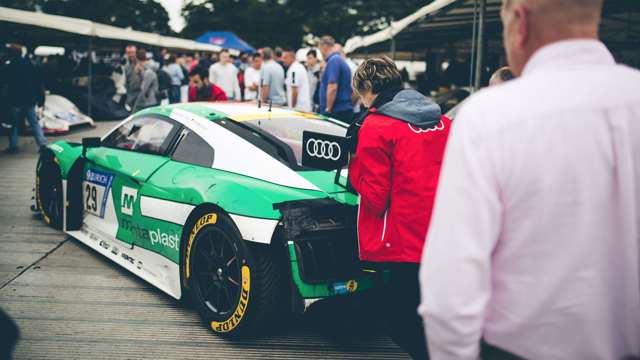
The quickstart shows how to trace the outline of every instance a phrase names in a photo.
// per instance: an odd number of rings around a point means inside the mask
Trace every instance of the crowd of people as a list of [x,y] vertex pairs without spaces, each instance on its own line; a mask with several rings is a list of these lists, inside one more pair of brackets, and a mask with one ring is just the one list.
[[[256,101],[324,114],[351,124],[347,136],[355,144],[349,166],[349,182],[359,196],[358,238],[361,261],[388,272],[388,285],[381,291],[391,337],[415,359],[636,359],[640,357],[640,71],[618,64],[597,35],[604,0],[504,0],[501,10],[508,67],[499,69],[490,80],[490,86],[466,100],[453,123],[431,99],[414,90],[404,88],[402,73],[389,57],[368,58],[355,68],[332,37],[323,35],[316,49],[307,51],[305,65],[298,61],[294,49],[264,48],[233,60],[226,49],[214,57],[193,58],[164,54],[159,70],[166,72],[170,102],[179,102],[181,87],[188,85],[188,101]],[[134,110],[157,104],[160,79],[144,49],[126,48],[126,103]],[[16,112],[32,107],[32,99]],[[354,122],[354,113],[363,110]]]
[[[351,81],[356,65],[346,57],[340,45],[330,36],[323,36],[317,47],[309,49],[303,62],[296,58],[297,50],[289,48],[262,48],[253,53],[244,53],[234,59],[226,48],[209,56],[191,57],[182,54],[178,56],[167,52],[161,54],[161,64],[149,59],[146,50],[131,45],[126,48],[125,74],[127,106],[133,111],[159,104],[161,97],[167,97],[170,103],[185,101],[259,101],[263,103],[287,107],[306,112],[319,112],[350,123],[355,111],[359,111],[359,104],[351,89]],[[181,94],[181,87],[188,87],[185,98]],[[162,76],[166,78],[167,85],[163,86]]]

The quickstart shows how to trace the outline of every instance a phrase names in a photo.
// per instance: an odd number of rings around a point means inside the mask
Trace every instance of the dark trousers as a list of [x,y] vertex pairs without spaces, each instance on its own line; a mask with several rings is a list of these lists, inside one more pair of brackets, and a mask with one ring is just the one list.
[[411,263],[394,263],[384,265],[389,271],[389,281],[382,291],[380,310],[385,315],[389,333],[393,341],[404,350],[410,354],[413,359],[428,360],[428,354],[424,328],[422,318],[418,315],[417,310],[420,300],[420,289],[418,276],[419,270],[419,264]]
[[336,112],[330,113],[326,115],[330,117],[341,121],[347,124],[351,124],[352,123],[354,114],[352,110],[345,110],[347,111]]
[[169,101],[171,104],[178,103],[181,101],[180,85],[170,85],[168,97],[169,97]]

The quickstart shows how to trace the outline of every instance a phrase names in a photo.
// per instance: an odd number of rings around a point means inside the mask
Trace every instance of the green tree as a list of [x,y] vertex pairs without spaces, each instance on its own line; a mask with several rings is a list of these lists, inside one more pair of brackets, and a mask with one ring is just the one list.
[[279,45],[296,47],[301,45],[303,37],[308,34],[321,35],[330,34],[341,42],[356,34],[364,34],[376,31],[388,25],[392,19],[400,19],[430,2],[423,0],[283,0],[192,0],[185,3],[182,13],[187,24],[181,33],[183,37],[194,38],[209,30],[225,30],[234,32],[254,46],[274,46]]
[[173,34],[168,24],[169,18],[168,14],[162,5],[153,0],[33,0],[0,0],[0,6],[4,6],[14,8],[33,11],[41,11],[45,13],[86,19],[106,24],[125,28],[130,27],[135,30],[157,33],[163,35]]

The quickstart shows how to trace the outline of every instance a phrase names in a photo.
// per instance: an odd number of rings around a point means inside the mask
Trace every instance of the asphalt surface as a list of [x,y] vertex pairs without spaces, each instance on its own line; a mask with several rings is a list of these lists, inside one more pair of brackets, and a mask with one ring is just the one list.
[[[239,359],[407,359],[407,355],[397,348],[381,329],[377,312],[393,309],[378,309],[341,301],[322,301],[317,303],[304,315],[292,315],[261,335],[243,339],[225,339],[215,335],[202,325],[196,312],[187,305],[175,300],[111,262],[76,240],[46,226],[42,220],[30,211],[37,151],[33,138],[25,135],[21,140],[21,151],[14,155],[0,154],[0,307],[15,320],[22,333],[15,354],[16,359]],[[77,130],[68,135],[49,139],[67,139],[78,141],[85,136],[100,136],[117,122],[99,122],[95,129]],[[0,149],[7,148],[6,136],[0,138]]]

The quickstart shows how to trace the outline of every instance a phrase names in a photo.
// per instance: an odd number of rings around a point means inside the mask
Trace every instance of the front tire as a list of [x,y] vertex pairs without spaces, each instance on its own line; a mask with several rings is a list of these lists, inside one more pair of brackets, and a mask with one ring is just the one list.
[[36,205],[41,214],[44,221],[50,226],[58,230],[62,230],[63,226],[63,197],[61,173],[55,157],[50,151],[44,150],[40,155],[36,169]]
[[188,286],[190,299],[200,314],[202,319],[213,332],[223,335],[234,336],[250,333],[263,328],[278,313],[278,301],[283,301],[287,296],[279,296],[283,278],[281,268],[274,259],[272,247],[250,244],[242,239],[238,230],[230,218],[222,213],[208,212],[199,217],[191,227],[184,253],[184,272]]

